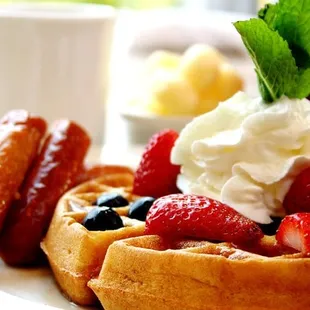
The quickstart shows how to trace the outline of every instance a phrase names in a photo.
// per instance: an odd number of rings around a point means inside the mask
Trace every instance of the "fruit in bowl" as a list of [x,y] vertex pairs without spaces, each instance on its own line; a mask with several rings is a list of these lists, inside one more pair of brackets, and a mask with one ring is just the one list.
[[190,47],[181,55],[166,51],[157,51],[150,55],[145,64],[145,72],[141,82],[145,84],[145,88],[140,86],[136,93],[126,106],[125,110],[129,113],[140,115],[173,116],[193,116],[210,111],[215,108],[220,101],[227,99],[239,91],[243,89],[243,82],[237,71],[219,51],[207,45],[197,44]]
[[219,51],[209,46],[201,44],[197,44],[192,46],[182,55],[166,51],[157,51],[150,55],[145,64],[145,70],[138,89],[129,101],[121,110],[121,115],[126,121],[129,133],[129,138],[134,143],[145,144],[148,138],[157,132],[166,128],[170,128],[179,132],[189,122],[196,116],[212,110],[218,105],[220,101],[226,100],[237,92],[243,89],[243,83],[242,79],[237,71]]

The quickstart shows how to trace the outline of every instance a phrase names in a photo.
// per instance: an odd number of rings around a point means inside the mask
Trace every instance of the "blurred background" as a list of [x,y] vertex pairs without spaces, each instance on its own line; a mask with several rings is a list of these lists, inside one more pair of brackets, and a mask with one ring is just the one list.
[[[67,1],[68,2],[92,3],[109,5],[114,6],[120,8],[125,8],[123,7],[138,9],[151,9],[161,7],[177,6],[182,7],[182,6],[203,9],[215,9],[240,12],[255,13],[256,7],[256,0],[236,0],[232,1],[228,0],[71,0]],[[51,1],[45,0],[28,0],[28,2],[49,2]],[[11,0],[1,0],[1,2],[15,2],[17,1]],[[62,0],[55,0],[52,2],[65,2]]]
[[[251,60],[250,60],[239,36],[232,25],[233,21],[245,19],[255,15],[258,7],[262,7],[267,1],[247,0],[179,0],[144,1],[127,0],[129,1],[119,1],[118,6],[122,7],[116,29],[113,57],[111,94],[109,102],[110,106],[105,139],[106,144],[105,149],[106,158],[114,162],[115,158],[115,139],[120,142],[118,154],[123,154],[115,161],[122,160],[125,151],[124,145],[133,146],[144,144],[152,133],[160,129],[174,125],[174,129],[181,129],[188,120],[186,117],[180,121],[166,117],[166,119],[150,118],[143,119],[129,112],[124,112],[123,104],[127,102],[126,94],[133,92],[138,92],[137,87],[144,87],[140,80],[139,72],[145,68],[147,60],[154,51],[165,50],[182,55],[188,48],[198,43],[212,46],[221,52],[236,69],[244,81],[244,89],[254,96],[258,94],[256,83],[256,78]],[[128,89],[123,93],[118,91],[120,89]],[[140,154],[140,150],[139,145],[136,153]]]
[[[67,2],[92,3],[108,5],[116,8],[116,19],[113,36],[113,43],[109,67],[110,73],[108,95],[105,105],[107,114],[102,121],[103,132],[101,141],[104,146],[102,154],[102,158],[105,162],[120,163],[128,152],[144,144],[152,132],[165,127],[174,127],[180,129],[199,112],[181,112],[177,98],[181,100],[191,95],[183,89],[189,84],[180,75],[171,77],[172,67],[178,67],[175,72],[180,70],[186,74],[192,74],[193,66],[199,67],[207,63],[211,71],[207,76],[211,76],[214,69],[213,60],[207,60],[215,57],[210,51],[210,47],[225,58],[225,62],[236,70],[229,69],[221,81],[222,85],[209,87],[202,97],[200,92],[198,100],[207,102],[201,112],[207,112],[206,105],[215,107],[219,101],[226,98],[220,96],[232,85],[236,85],[229,95],[242,89],[254,96],[258,94],[253,66],[240,39],[231,22],[247,19],[255,15],[258,8],[271,1],[257,0],[86,0],[66,1]],[[175,61],[168,54],[152,56],[159,51],[164,51],[178,57],[177,64],[171,64]],[[200,48],[187,53],[186,60],[182,60],[185,53],[193,46],[200,44]],[[34,3],[32,2],[45,3],[49,1],[44,0],[39,1],[29,0],[22,2]],[[3,4],[17,1],[10,1],[0,0]],[[132,98],[136,98],[135,105],[131,105]],[[190,69],[187,68],[189,62],[194,63]],[[198,70],[195,78],[200,79]],[[158,82],[158,75],[164,77]],[[149,66],[153,68],[149,71]]]

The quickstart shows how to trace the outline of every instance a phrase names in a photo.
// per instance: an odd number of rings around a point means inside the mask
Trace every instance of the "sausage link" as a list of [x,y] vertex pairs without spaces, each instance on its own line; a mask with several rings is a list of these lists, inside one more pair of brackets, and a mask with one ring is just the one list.
[[22,188],[20,200],[16,201],[8,216],[7,224],[4,228],[3,234],[0,239],[0,253],[4,261],[11,265],[27,265],[34,264],[39,256],[40,252],[40,243],[47,230],[57,203],[61,196],[72,187],[80,170],[90,144],[90,139],[86,132],[79,126],[73,122],[66,120],[61,120],[56,123],[52,132],[47,138],[40,154],[29,173]]
[[5,219],[13,201],[21,185],[32,162],[37,155],[40,147],[40,142],[44,135],[47,127],[46,122],[41,118],[30,115],[27,111],[21,110],[13,110],[4,116],[0,121],[0,231],[2,230]]
[[82,170],[79,174],[76,182],[76,186],[87,181],[107,175],[114,174],[126,173],[127,174],[129,173],[133,175],[134,173],[132,169],[128,167],[124,166],[112,165],[95,165],[91,166],[84,166]]

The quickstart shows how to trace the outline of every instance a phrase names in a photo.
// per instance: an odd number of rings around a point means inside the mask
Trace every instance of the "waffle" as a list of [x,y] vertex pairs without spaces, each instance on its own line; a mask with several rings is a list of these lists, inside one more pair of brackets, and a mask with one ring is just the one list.
[[101,194],[109,192],[118,192],[122,195],[130,202],[139,197],[132,195],[132,188],[133,178],[132,174],[113,174],[90,181],[78,186],[70,191],[62,197],[57,206],[54,216],[47,234],[41,245],[43,250],[47,256],[57,282],[64,293],[69,299],[75,303],[82,305],[93,305],[98,301],[95,295],[87,286],[88,281],[93,278],[98,276],[109,245],[116,240],[143,235],[144,229],[144,222],[127,218],[129,206],[115,209],[122,217],[125,227],[117,230],[109,231],[88,231],[85,227],[80,224],[89,210],[93,208],[92,204]]
[[272,309],[291,310],[303,310],[310,309],[310,297],[309,293],[310,281],[310,258],[305,258],[299,253],[294,253],[290,250],[277,245],[274,237],[264,237],[257,247],[242,249],[228,243],[221,243],[217,244],[203,241],[180,241],[168,242],[157,236],[144,236],[115,242],[109,249],[103,267],[98,278],[92,280],[88,283],[100,300],[105,310],[169,310],[176,309],[199,310],[268,310]]

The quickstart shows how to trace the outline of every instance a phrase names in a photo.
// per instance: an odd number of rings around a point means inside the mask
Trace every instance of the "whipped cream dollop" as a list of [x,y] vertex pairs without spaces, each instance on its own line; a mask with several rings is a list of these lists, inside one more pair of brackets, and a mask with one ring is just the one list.
[[272,104],[265,104],[261,98],[253,99],[240,92],[229,100],[220,104],[217,108],[210,112],[196,118],[183,129],[172,151],[171,158],[172,163],[181,165],[181,173],[178,178],[177,184],[182,192],[203,195],[223,202],[245,216],[259,223],[266,224],[272,222],[271,216],[285,216],[285,211],[282,204],[286,194],[295,178],[301,171],[310,166],[310,102],[306,100],[291,100],[285,97]]

